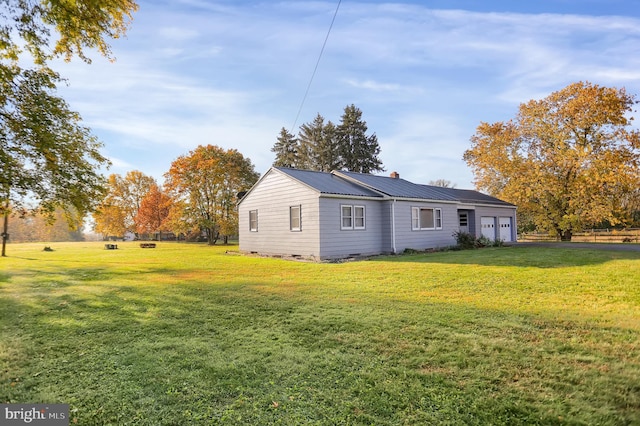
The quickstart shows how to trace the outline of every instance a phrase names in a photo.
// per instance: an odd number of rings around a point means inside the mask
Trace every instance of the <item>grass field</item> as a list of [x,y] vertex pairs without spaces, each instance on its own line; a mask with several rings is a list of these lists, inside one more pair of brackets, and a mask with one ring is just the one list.
[[53,243],[53,252],[42,251],[44,244],[10,244],[7,258],[0,258],[0,403],[38,402],[71,404],[71,424],[90,425],[280,424],[287,425],[316,424],[320,425],[359,424],[390,425],[438,424],[493,425],[544,424],[601,425],[640,424],[640,253],[558,248],[496,248],[376,258],[358,262],[316,264],[237,255],[237,247],[160,243],[156,249],[141,249],[134,243],[119,243],[119,250],[103,250],[101,243]]

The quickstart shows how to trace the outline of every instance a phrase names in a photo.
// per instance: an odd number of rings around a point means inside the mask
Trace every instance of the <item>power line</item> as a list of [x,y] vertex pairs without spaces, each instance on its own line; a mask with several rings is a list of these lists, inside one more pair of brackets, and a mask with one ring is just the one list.
[[335,11],[329,28],[327,33],[312,74],[307,87],[301,103],[295,118],[293,125],[291,126],[290,133],[292,133],[298,120],[307,97],[312,83],[318,68],[321,59],[326,45],[333,26],[342,0],[338,0],[338,3]]

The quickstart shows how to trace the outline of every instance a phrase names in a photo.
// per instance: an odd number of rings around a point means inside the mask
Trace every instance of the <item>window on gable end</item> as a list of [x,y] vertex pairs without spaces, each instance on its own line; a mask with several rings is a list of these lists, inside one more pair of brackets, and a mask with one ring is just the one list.
[[253,232],[257,232],[258,230],[258,210],[252,210],[250,211],[249,212],[249,230]]
[[296,205],[298,206],[291,206],[290,209],[290,230],[293,231],[301,231],[301,205]]

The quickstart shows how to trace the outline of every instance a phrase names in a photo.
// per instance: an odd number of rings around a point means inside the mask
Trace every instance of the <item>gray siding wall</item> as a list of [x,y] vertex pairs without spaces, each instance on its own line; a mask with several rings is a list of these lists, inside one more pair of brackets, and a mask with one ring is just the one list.
[[[432,248],[447,247],[457,244],[453,235],[459,228],[459,222],[457,210],[457,205],[453,204],[422,202],[404,201],[397,201],[395,207],[395,230],[396,252],[401,253],[407,248],[420,250]],[[435,208],[441,209],[442,213],[442,229],[430,230],[412,230],[412,207]]]
[[470,231],[475,233],[476,238],[482,236],[481,221],[480,217],[495,217],[496,233],[499,233],[498,222],[498,217],[508,217],[512,218],[511,228],[512,236],[512,241],[516,241],[517,237],[516,208],[514,207],[493,207],[477,206],[473,214],[475,219],[473,224],[475,228],[471,228],[471,222],[470,225]]
[[[370,200],[322,196],[316,191],[276,171],[270,171],[239,205],[239,234],[241,251],[270,255],[297,256],[319,259],[341,258],[353,255],[370,255],[393,252],[395,243],[395,253],[401,253],[408,248],[419,250],[451,246],[456,244],[454,233],[459,230],[458,204],[416,201]],[[516,209],[511,207],[492,207],[476,206],[475,210],[469,210],[469,231],[477,236],[482,235],[480,217],[512,217],[512,240],[516,240]],[[439,208],[442,213],[442,229],[426,230],[412,230],[412,207]],[[365,206],[365,229],[341,229],[341,205]],[[289,208],[300,204],[302,214],[301,231],[290,231]],[[249,231],[249,212],[253,210],[258,210],[258,232]],[[395,228],[391,223],[395,217]]]
[[[252,252],[269,255],[295,255],[305,257],[319,257],[319,220],[318,211],[319,193],[304,185],[276,171],[271,171],[260,182],[242,201],[239,206],[239,232],[240,250],[244,252]],[[301,231],[290,231],[289,207],[301,204]],[[251,210],[258,210],[258,232],[249,231],[249,214]]]
[[[386,250],[383,242],[384,238],[382,233],[386,202],[374,200],[369,200],[321,197],[320,202],[320,230],[321,258],[325,259],[345,257],[352,255],[366,255],[379,254],[390,250]],[[365,206],[365,229],[357,229],[341,230],[341,205]]]
[[393,253],[393,227],[392,223],[393,211],[394,206],[392,201],[386,201],[381,203],[382,236],[382,253]]

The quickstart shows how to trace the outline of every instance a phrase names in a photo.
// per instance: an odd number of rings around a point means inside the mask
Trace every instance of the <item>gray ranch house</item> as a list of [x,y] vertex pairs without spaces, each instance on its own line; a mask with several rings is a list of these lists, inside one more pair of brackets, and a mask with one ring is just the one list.
[[276,167],[271,167],[241,199],[238,204],[239,220],[239,244],[241,252],[275,256],[298,257],[319,260],[337,259],[358,256],[400,253],[407,249],[419,250],[451,246],[456,244],[454,233],[458,231],[467,232],[477,237],[484,236],[492,240],[516,241],[516,206],[473,190],[464,190],[417,184],[401,179],[395,171],[389,177],[343,171],[322,172]]

